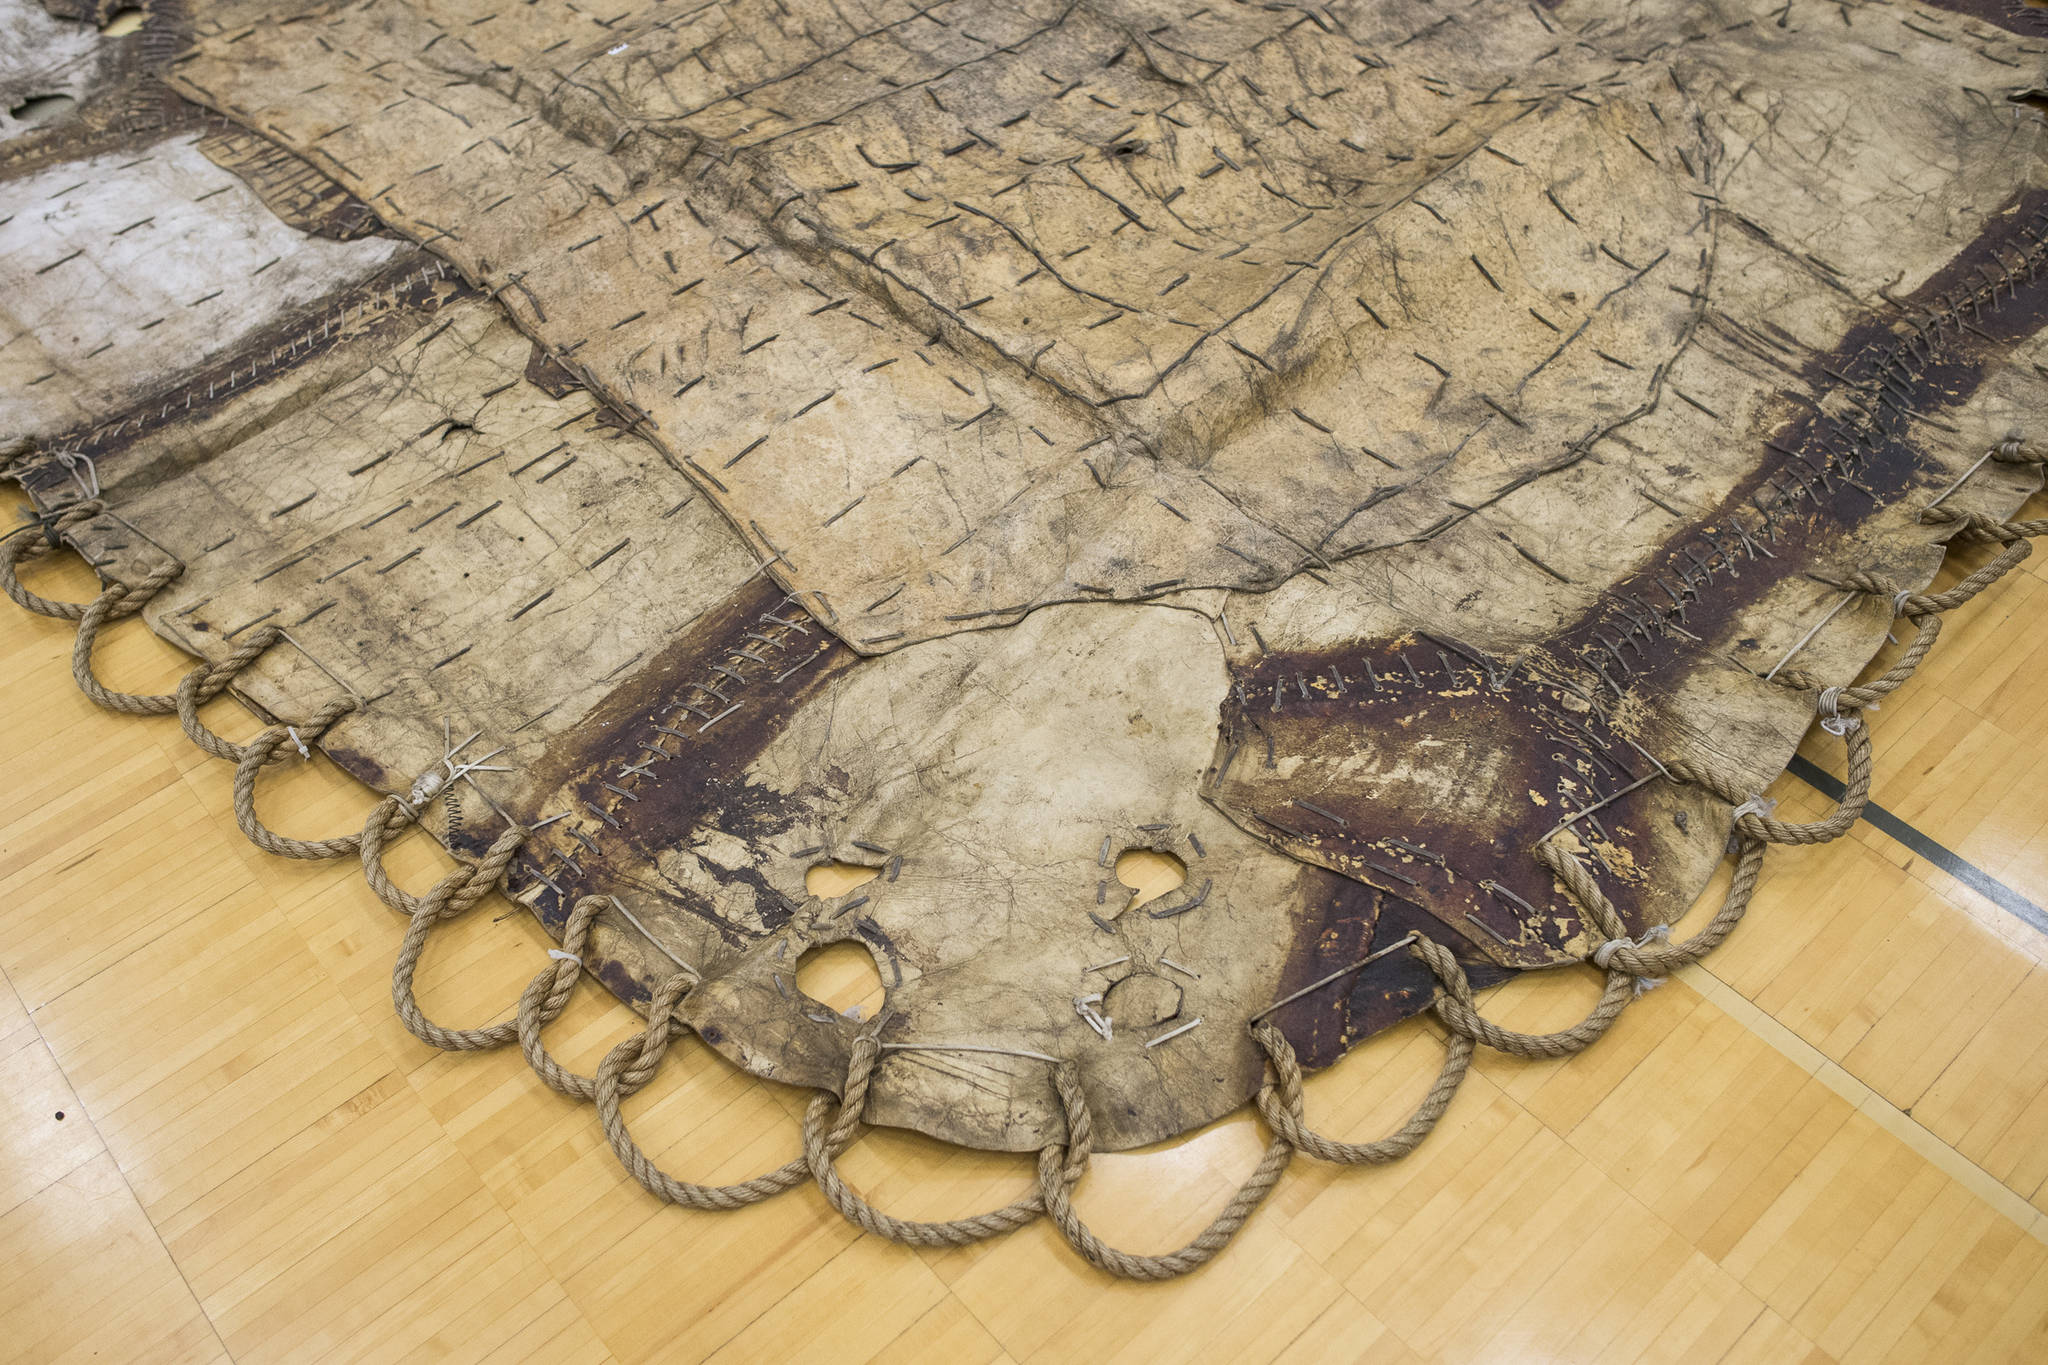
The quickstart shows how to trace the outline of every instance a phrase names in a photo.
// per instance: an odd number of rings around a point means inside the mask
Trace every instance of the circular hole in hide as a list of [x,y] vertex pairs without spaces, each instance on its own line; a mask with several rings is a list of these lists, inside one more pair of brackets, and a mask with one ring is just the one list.
[[853,1009],[861,1019],[872,1018],[882,1006],[886,992],[877,964],[870,950],[858,939],[811,947],[799,959],[795,973],[796,986],[802,994],[842,1015]]
[[1114,867],[1116,880],[1134,893],[1126,909],[1133,909],[1159,899],[1181,887],[1187,879],[1186,864],[1175,855],[1144,848],[1128,848],[1118,855]]

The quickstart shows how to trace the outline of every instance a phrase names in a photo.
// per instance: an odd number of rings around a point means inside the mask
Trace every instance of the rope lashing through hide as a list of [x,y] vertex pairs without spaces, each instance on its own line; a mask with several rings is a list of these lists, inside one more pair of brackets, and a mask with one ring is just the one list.
[[[1586,960],[1606,976],[1600,998],[1581,1022],[1545,1035],[1507,1030],[1480,1015],[1465,969],[1450,949],[1416,932],[1277,1001],[1247,1021],[1270,1074],[1253,1099],[1273,1135],[1258,1165],[1201,1233],[1180,1249],[1155,1256],[1126,1252],[1103,1243],[1078,1216],[1071,1198],[1091,1159],[1094,1125],[1076,1065],[1046,1054],[984,1045],[880,1041],[888,1013],[855,1033],[840,1095],[818,1091],[802,1119],[803,1154],[763,1175],[725,1186],[688,1183],[664,1173],[632,1139],[620,1102],[653,1081],[681,1023],[675,1007],[700,978],[611,896],[585,896],[572,907],[557,948],[523,990],[512,1019],[463,1030],[427,1019],[414,994],[417,967],[434,926],[468,912],[497,886],[531,831],[512,823],[475,863],[464,863],[418,897],[393,884],[382,864],[387,842],[417,818],[425,800],[495,757],[458,763],[459,744],[414,787],[412,802],[391,794],[376,804],[360,833],[324,840],[293,840],[267,830],[253,812],[255,777],[291,746],[302,748],[363,704],[354,694],[322,704],[304,722],[271,725],[240,746],[202,725],[196,713],[286,633],[264,625],[218,662],[198,664],[167,696],[132,695],[104,688],[90,670],[99,627],[138,610],[178,572],[162,571],[131,585],[110,584],[90,604],[53,601],[22,588],[15,566],[53,551],[65,533],[104,511],[93,497],[43,520],[43,537],[0,537],[0,589],[31,613],[79,622],[72,667],[81,690],[99,705],[133,714],[176,714],[195,747],[236,764],[234,804],[238,824],[256,845],[286,858],[321,859],[357,855],[374,894],[409,920],[393,969],[393,1006],[413,1036],[444,1051],[490,1050],[516,1041],[529,1065],[552,1090],[594,1103],[607,1140],[626,1170],[655,1196],[686,1207],[717,1211],[745,1207],[811,1179],[834,1209],[862,1230],[921,1247],[952,1247],[1000,1235],[1047,1215],[1087,1261],[1122,1278],[1162,1280],[1188,1273],[1216,1256],[1272,1190],[1297,1152],[1340,1165],[1384,1164],[1412,1152],[1442,1119],[1480,1044],[1515,1056],[1553,1058],[1580,1052],[1605,1033],[1642,988],[1703,959],[1724,942],[1750,907],[1768,845],[1826,843],[1849,830],[1869,800],[1873,747],[1862,717],[1911,678],[1939,636],[1942,616],[1969,602],[2027,557],[2048,520],[2004,521],[1939,505],[1984,461],[2041,464],[2045,455],[2016,436],[2003,441],[1923,510],[1922,521],[1952,527],[1950,543],[2000,544],[2001,553],[1942,593],[1902,592],[1871,573],[1853,572],[1834,584],[1846,594],[1883,597],[1916,635],[1882,673],[1864,683],[1821,687],[1779,665],[1770,679],[1815,693],[1815,717],[1845,743],[1848,777],[1834,811],[1812,822],[1785,822],[1735,774],[1703,758],[1656,760],[1659,776],[1700,786],[1730,804],[1737,862],[1720,910],[1683,942],[1632,937],[1592,874],[1552,831],[1533,851],[1602,937]],[[1004,1053],[1046,1063],[1066,1133],[1038,1152],[1036,1188],[999,1210],[941,1222],[906,1221],[877,1211],[838,1176],[835,1161],[860,1136],[868,1087],[885,1051],[948,1050]],[[1447,1032],[1445,1063],[1408,1120],[1382,1139],[1358,1144],[1327,1138],[1306,1125],[1303,1074],[1294,1049],[1269,1015],[1405,947],[1439,982],[1431,1008]],[[540,1031],[564,1011],[577,983],[593,925],[608,905],[678,964],[651,998],[644,1028],[611,1048],[591,1077],[562,1067],[543,1047]],[[0,443],[3,457],[21,444]]]

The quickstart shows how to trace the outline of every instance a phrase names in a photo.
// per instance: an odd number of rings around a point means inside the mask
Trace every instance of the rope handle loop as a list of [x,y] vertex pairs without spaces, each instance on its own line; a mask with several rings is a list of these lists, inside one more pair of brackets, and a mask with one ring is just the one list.
[[243,671],[272,646],[285,637],[282,628],[267,623],[252,630],[247,637],[219,662],[201,662],[182,678],[173,696],[174,706],[185,734],[198,748],[214,757],[238,763],[244,755],[245,746],[228,741],[206,726],[198,715],[198,708],[223,693]]
[[[592,925],[605,908],[615,903],[610,896],[590,895],[577,900],[565,925],[561,947],[548,950],[549,964],[531,980],[519,1000],[515,1015],[516,1037],[530,1067],[550,1089],[569,1097],[589,1101],[596,1096],[595,1076],[583,1076],[560,1064],[545,1048],[541,1030],[562,1013],[579,980]],[[631,1085],[636,1090],[643,1081]]]
[[164,715],[176,710],[176,697],[171,694],[133,694],[106,688],[93,673],[93,654],[99,632],[106,622],[135,614],[169,582],[182,573],[182,565],[170,565],[153,572],[134,584],[109,583],[97,597],[80,612],[72,656],[72,673],[77,686],[88,699],[105,709],[133,715]]
[[[910,1246],[961,1247],[1010,1232],[1031,1223],[1045,1211],[1045,1196],[1038,1186],[1002,1208],[958,1219],[931,1222],[900,1219],[876,1209],[845,1183],[833,1163],[865,1130],[861,1120],[870,1081],[881,1051],[878,1036],[886,1014],[872,1026],[859,1031],[852,1044],[845,1088],[837,1100],[827,1091],[817,1091],[807,1107],[802,1126],[805,1163],[827,1201],[853,1226]],[[1044,1150],[1061,1159],[1061,1179],[1069,1187],[1078,1181],[1086,1165],[1087,1152],[1070,1144],[1052,1144]]]
[[[483,1051],[505,1046],[520,1037],[516,1018],[472,1029],[450,1029],[429,1019],[416,1001],[415,980],[418,964],[434,926],[462,915],[491,892],[528,835],[523,827],[511,826],[495,840],[478,864],[458,867],[414,903],[407,930],[394,963],[391,986],[394,1009],[407,1030],[422,1041],[446,1051]],[[549,1022],[565,1008],[576,981],[577,969],[551,959],[521,997],[522,1009],[531,995],[541,1023]],[[581,927],[587,932],[589,914]]]
[[[1734,807],[1734,829],[1740,838],[1778,844],[1810,845],[1828,842],[1846,833],[1859,819],[1868,802],[1873,775],[1873,748],[1868,725],[1847,723],[1854,717],[1843,717],[1840,731],[1827,727],[1843,739],[1847,757],[1847,775],[1843,794],[1830,814],[1811,822],[1786,822],[1758,808],[1755,797],[1742,794],[1746,780],[1703,758],[1676,757],[1664,760],[1665,770],[1672,776],[1711,791]],[[1547,853],[1549,842],[1538,845],[1537,854],[1578,894],[1573,876],[1551,860],[1558,849]],[[1833,702],[1837,709],[1856,704],[1860,689],[1845,688],[1834,691]],[[1602,930],[1608,938],[1624,937],[1617,923],[1613,932]],[[1591,881],[1580,868],[1579,875],[1591,889]],[[1938,617],[1926,620],[1938,627]]]
[[100,499],[92,498],[69,504],[41,520],[43,535],[39,538],[16,533],[0,540],[0,589],[19,606],[36,614],[55,619],[78,621],[92,604],[67,602],[43,597],[24,588],[20,583],[17,571],[18,564],[41,558],[62,547],[61,536],[74,527],[91,520],[105,510]]
[[647,1191],[668,1202],[699,1210],[731,1210],[751,1205],[802,1183],[810,1175],[806,1160],[802,1155],[764,1174],[730,1185],[706,1185],[677,1180],[660,1169],[633,1140],[620,1110],[620,1098],[652,1080],[668,1050],[677,1002],[699,979],[694,972],[684,971],[671,975],[658,986],[650,1003],[645,1030],[612,1047],[593,1076],[593,1098],[607,1139],[621,1163]]
[[325,840],[301,840],[278,835],[262,824],[254,810],[255,781],[263,768],[285,756],[279,751],[322,736],[336,721],[358,710],[362,704],[354,697],[340,697],[322,704],[307,721],[291,726],[280,724],[267,727],[241,748],[237,763],[233,791],[234,814],[242,831],[256,846],[279,856],[308,860],[330,859],[359,853],[363,835],[356,833]]
[[1700,962],[1722,944],[1744,917],[1758,885],[1768,842],[1740,835],[1735,870],[1722,904],[1712,919],[1693,936],[1682,941],[1654,944],[1622,938],[1612,949],[1603,965],[1645,980],[1664,978],[1685,966]]
[[[408,1031],[430,1045],[453,1051],[489,1050],[517,1041],[530,1067],[553,1091],[582,1100],[595,1099],[595,1080],[564,1067],[546,1051],[541,1030],[564,1011],[578,981],[592,924],[613,899],[608,896],[585,896],[575,904],[564,927],[561,947],[548,950],[549,961],[530,981],[518,1000],[513,1020],[468,1030],[449,1029],[427,1018],[415,999],[414,976],[433,924],[463,913],[497,883],[531,831],[516,826],[501,834],[477,866],[460,868],[422,895],[414,896],[393,883],[383,865],[382,854],[387,842],[416,818],[413,808],[399,796],[389,795],[371,812],[358,839],[365,880],[383,901],[410,921],[393,970],[393,1004]],[[631,1083],[627,1093],[644,1083],[644,1078]]]
[[565,925],[560,947],[548,950],[548,963],[531,979],[518,1000],[513,1021],[466,1030],[448,1029],[429,1020],[416,1002],[413,980],[433,924],[460,914],[494,886],[531,831],[516,827],[503,833],[476,867],[458,869],[422,896],[413,896],[391,881],[381,862],[384,844],[414,819],[412,808],[396,795],[386,797],[369,816],[359,840],[365,879],[386,905],[408,916],[409,924],[393,973],[393,998],[400,1019],[414,1036],[445,1051],[489,1050],[516,1040],[531,1068],[552,1090],[577,1099],[595,1098],[595,1080],[564,1067],[546,1051],[541,1031],[565,1010],[578,981],[593,922],[613,900],[608,896],[585,896],[575,904]]
[[1614,966],[1606,970],[1606,983],[1599,999],[1584,1019],[1565,1029],[1545,1034],[1529,1034],[1503,1028],[1484,1017],[1475,1007],[1465,970],[1449,949],[1429,938],[1419,938],[1412,949],[1444,986],[1431,1005],[1436,1015],[1453,1033],[1499,1051],[1525,1058],[1561,1058],[1581,1052],[1605,1033],[1637,994],[1635,976]]
[[[1923,593],[1900,590],[1874,573],[1858,570],[1833,583],[1844,590],[1889,598],[1895,616],[1902,616],[1917,626],[1916,636],[1880,676],[1865,683],[1838,688],[1832,701],[1836,709],[1870,710],[1913,676],[1939,637],[1942,616],[1968,603],[2030,556],[2032,539],[2048,535],[2048,519],[2006,521],[1942,504],[1923,509],[1921,522],[1955,526],[1950,543],[2000,544],[2001,552],[1942,593]],[[2038,453],[2015,463],[2039,461]]]
[[383,865],[383,854],[386,844],[417,818],[416,811],[402,798],[394,794],[384,797],[370,814],[358,839],[358,849],[365,879],[373,891],[389,908],[409,917],[418,912],[421,899],[397,886],[390,878]]
[[1454,1032],[1447,1037],[1445,1061],[1430,1088],[1408,1119],[1389,1135],[1376,1141],[1354,1144],[1330,1139],[1306,1127],[1303,1076],[1297,1055],[1282,1031],[1268,1019],[1253,1025],[1252,1034],[1266,1054],[1273,1079],[1262,1085],[1254,1101],[1272,1131],[1294,1148],[1317,1160],[1348,1165],[1375,1165],[1391,1163],[1413,1151],[1436,1126],[1463,1081],[1475,1050],[1471,1038]]
[[1054,1070],[1054,1085],[1067,1118],[1069,1139],[1065,1148],[1048,1147],[1039,1153],[1039,1187],[1047,1213],[1069,1243],[1092,1264],[1109,1273],[1133,1280],[1159,1281],[1190,1273],[1210,1261],[1226,1246],[1272,1190],[1291,1161],[1296,1149],[1285,1136],[1274,1134],[1259,1163],[1209,1225],[1180,1249],[1157,1256],[1127,1252],[1106,1244],[1087,1226],[1073,1206],[1072,1191],[1079,1180],[1068,1175],[1084,1166],[1092,1145],[1092,1121],[1076,1067],[1064,1062]]

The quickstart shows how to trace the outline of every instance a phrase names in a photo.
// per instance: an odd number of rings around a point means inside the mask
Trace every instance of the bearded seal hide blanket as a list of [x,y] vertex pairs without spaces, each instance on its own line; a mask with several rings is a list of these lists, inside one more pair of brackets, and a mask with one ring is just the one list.
[[[1112,1272],[1160,1279],[1210,1257],[1299,1150],[1332,1161],[1387,1161],[1422,1140],[1479,1044],[1554,1056],[1591,1043],[1646,980],[1700,957],[1739,919],[1766,843],[1830,839],[1852,823],[1871,779],[1865,713],[1912,672],[1950,610],[2024,555],[2040,524],[2006,521],[2041,480],[2027,428],[2048,403],[2048,141],[2033,95],[2048,61],[2048,13],[2013,0],[1249,4],[1187,0],[533,0],[157,3],[136,35],[102,40],[83,0],[1,3],[0,242],[0,450],[43,516],[5,541],[6,587],[24,606],[78,619],[80,685],[115,710],[170,714],[238,771],[238,809],[253,838],[288,856],[362,856],[373,886],[411,919],[394,992],[409,1027],[440,1047],[524,1046],[551,1085],[598,1101],[612,1144],[657,1195],[723,1208],[813,1177],[861,1225],[909,1240],[971,1241],[1049,1210],[1081,1251]],[[652,1169],[617,1112],[682,1027],[750,1072],[819,1091],[801,1158],[757,1181],[707,1190]],[[1202,1239],[1161,1258],[1101,1246],[1066,1201],[1088,1153],[1168,1139],[1257,1099],[1275,1131],[1266,1164]],[[1042,1151],[1039,1189],[984,1219],[908,1225],[868,1208],[830,1169],[861,1120],[987,1149]],[[564,941],[508,1025],[458,1031],[419,1013],[410,978],[430,929],[499,883]],[[1319,1138],[1301,1112],[1299,1072],[1426,1008],[1450,1034],[1445,1074],[1408,1127],[1376,1145]],[[257,776],[304,741],[386,797],[360,836],[280,840],[254,814]],[[1516,972],[1593,962],[1608,988],[1585,1025],[1533,1039],[1487,1023],[1470,992]],[[651,1018],[592,1078],[555,1067],[538,1038],[584,970]],[[92,678],[93,632],[135,611],[203,662],[178,696],[125,697]],[[1757,801],[1817,716],[1848,745],[1849,795],[1829,820],[1794,826]],[[803,953],[843,939],[866,945],[887,989],[882,1018],[848,1019],[794,989]],[[441,889],[412,898],[382,879],[377,848],[417,820],[465,862]],[[62,543],[84,553],[108,587],[90,607],[37,598],[12,569]],[[229,686],[276,725],[245,746],[207,734],[194,707]],[[1131,848],[1179,858],[1184,885],[1135,906],[1112,867]],[[1732,851],[1736,888],[1699,939],[1659,942]],[[1999,555],[1949,594],[1924,592],[1951,541],[1996,543]],[[828,860],[879,873],[845,896],[812,896],[806,874]],[[1897,623],[1905,652],[1855,687]]]

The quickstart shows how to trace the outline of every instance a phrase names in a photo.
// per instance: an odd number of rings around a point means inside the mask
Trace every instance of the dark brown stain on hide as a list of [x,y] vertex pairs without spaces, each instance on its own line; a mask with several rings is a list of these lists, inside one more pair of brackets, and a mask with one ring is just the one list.
[[537,342],[532,344],[524,374],[525,380],[553,398],[559,400],[584,387],[581,380],[556,361],[544,346]]
[[[1852,326],[1839,345],[1800,363],[1808,392],[1780,391],[1769,424],[1753,434],[1771,454],[1705,519],[1654,550],[1641,570],[1612,587],[1594,610],[1515,660],[1497,660],[1456,641],[1416,634],[1325,651],[1270,651],[1237,671],[1220,721],[1224,752],[1215,799],[1252,821],[1281,849],[1378,889],[1374,894],[1331,897],[1320,936],[1299,940],[1282,995],[1415,929],[1449,941],[1472,971],[1484,960],[1469,949],[1489,937],[1488,954],[1530,967],[1554,963],[1581,916],[1528,852],[1570,814],[1598,806],[1575,827],[1594,852],[1589,866],[1634,932],[1647,928],[1642,901],[1663,860],[1649,819],[1655,763],[1610,723],[1624,697],[1668,695],[1674,680],[1732,664],[1762,675],[1776,659],[1737,660],[1743,619],[1787,575],[1840,573],[1835,556],[1865,522],[1944,476],[1912,427],[1966,402],[2013,346],[2048,325],[2048,193],[2027,190],[2008,201],[1980,234],[1919,288]],[[1292,1005],[1279,1016],[1291,1040],[1319,1065],[1360,1035],[1426,1005],[1431,988],[1404,953],[1365,969],[1356,985]],[[1278,776],[1289,757],[1321,758],[1370,775],[1335,789],[1312,790]],[[1417,792],[1470,793],[1471,807],[1389,800]]]
[[243,180],[278,218],[307,235],[338,241],[352,240],[381,231],[384,225],[369,206],[324,174],[271,140],[235,124],[210,119],[207,133],[200,139],[199,150],[213,162]]
[[[1225,758],[1216,780],[1227,804],[1249,815],[1296,856],[1433,909],[1444,928],[1473,944],[1489,938],[1523,967],[1554,963],[1580,923],[1575,908],[1553,899],[1547,872],[1520,851],[1569,814],[1564,800],[1628,773],[1610,754],[1619,745],[1595,710],[1573,716],[1563,687],[1520,671],[1513,677],[1424,637],[1411,635],[1382,646],[1268,654],[1236,675],[1225,721]],[[1308,759],[1311,770],[1341,767],[1383,775],[1346,791],[1309,790],[1278,775],[1289,758]],[[1444,774],[1443,796],[1426,806],[1384,801],[1389,786],[1429,792],[1431,771]],[[1534,818],[1502,819],[1527,810]]]
[[[1319,1068],[1333,1063],[1356,1042],[1428,1008],[1437,987],[1433,975],[1411,953],[1397,952],[1368,965],[1277,1011],[1272,1018],[1292,1042],[1303,1065]],[[1304,918],[1297,941],[1310,946],[1290,960],[1278,993],[1282,997],[1362,960],[1379,944],[1393,944],[1412,931],[1442,939],[1441,924],[1423,906],[1344,876],[1313,867],[1304,869],[1305,902],[1313,918]],[[1497,984],[1513,973],[1476,958],[1465,965],[1475,989]]]
[[[807,814],[801,798],[787,798],[749,780],[754,763],[806,704],[860,658],[764,574],[754,578],[623,681],[587,720],[552,741],[537,765],[535,790],[561,792],[570,817],[546,830],[515,865],[516,889],[538,887],[529,901],[544,923],[558,934],[575,899],[591,894],[633,893],[636,903],[690,915],[712,929],[719,944],[734,953],[785,923],[793,909],[752,864],[729,869],[702,859],[700,868],[753,908],[751,915],[733,912],[726,897],[671,883],[658,869],[662,854],[693,843],[707,828],[754,848],[791,831]],[[648,983],[636,983],[627,998],[644,999]],[[536,821],[557,812],[531,812]]]
[[2024,0],[1924,0],[1928,8],[1945,11],[1988,23],[2006,31],[2025,37],[2048,37],[2048,10],[2028,3]]

